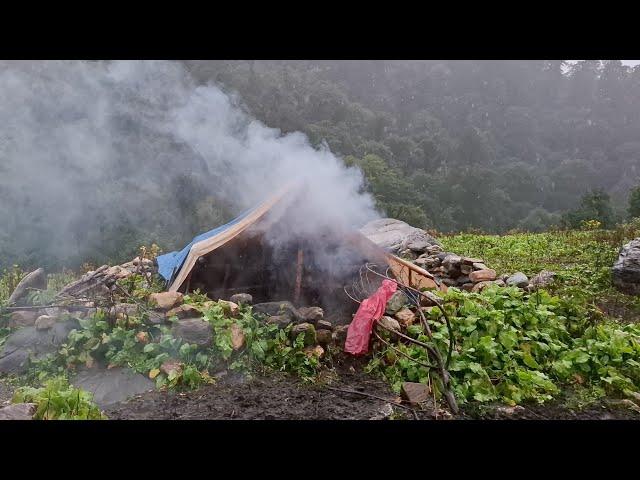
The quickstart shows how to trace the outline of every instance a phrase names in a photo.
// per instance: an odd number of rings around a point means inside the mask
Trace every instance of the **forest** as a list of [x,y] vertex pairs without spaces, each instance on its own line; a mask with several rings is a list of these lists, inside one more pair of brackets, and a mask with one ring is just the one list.
[[347,162],[361,167],[381,209],[389,216],[400,218],[414,225],[449,232],[477,229],[498,234],[512,229],[540,231],[562,223],[564,213],[581,208],[583,196],[601,192],[611,211],[602,216],[605,224],[626,217],[630,191],[638,184],[640,151],[640,68],[625,67],[619,60],[605,61],[378,61],[315,61],[187,62],[191,73],[201,82],[214,81],[239,94],[249,111],[268,125],[280,128],[284,132],[303,131],[315,146],[324,142]]

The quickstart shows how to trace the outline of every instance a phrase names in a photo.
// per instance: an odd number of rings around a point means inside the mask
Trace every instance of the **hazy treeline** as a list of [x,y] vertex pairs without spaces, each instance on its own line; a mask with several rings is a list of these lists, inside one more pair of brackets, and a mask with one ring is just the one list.
[[514,228],[540,230],[560,221],[561,214],[580,206],[582,195],[595,188],[610,195],[615,216],[624,216],[630,189],[638,184],[640,159],[640,66],[632,69],[617,61],[583,61],[571,64],[561,61],[210,61],[186,63],[200,82],[215,81],[239,93],[250,112],[269,125],[288,131],[303,130],[315,145],[326,141],[330,148],[363,168],[380,207],[392,216],[446,231],[473,228],[499,232]]

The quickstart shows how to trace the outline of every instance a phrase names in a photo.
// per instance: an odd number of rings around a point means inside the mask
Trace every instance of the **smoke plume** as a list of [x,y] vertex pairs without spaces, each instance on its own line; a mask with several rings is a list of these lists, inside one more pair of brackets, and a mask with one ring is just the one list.
[[182,65],[176,62],[120,61],[116,62],[42,61],[38,62],[2,62],[0,70],[0,267],[15,262],[72,265],[88,256],[100,261],[142,242],[158,241],[166,250],[182,246],[196,234],[222,223],[233,215],[260,202],[291,181],[303,186],[304,199],[293,208],[295,234],[310,237],[335,229],[357,227],[377,216],[372,198],[363,192],[361,171],[347,167],[326,148],[314,149],[302,133],[284,134],[250,117],[241,106],[241,99],[225,93],[215,85],[197,85]]

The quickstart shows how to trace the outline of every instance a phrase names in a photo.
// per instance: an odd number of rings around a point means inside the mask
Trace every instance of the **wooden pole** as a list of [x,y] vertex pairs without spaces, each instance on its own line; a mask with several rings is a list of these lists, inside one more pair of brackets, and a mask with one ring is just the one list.
[[301,247],[298,248],[296,271],[296,279],[294,295],[294,303],[298,304],[301,292],[302,277],[303,269],[303,251]]

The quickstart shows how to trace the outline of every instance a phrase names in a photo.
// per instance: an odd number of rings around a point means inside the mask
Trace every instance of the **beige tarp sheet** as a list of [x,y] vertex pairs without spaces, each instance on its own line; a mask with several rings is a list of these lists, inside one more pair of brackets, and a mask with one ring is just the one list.
[[[292,190],[290,185],[264,202],[240,222],[215,236],[199,242],[193,245],[178,274],[170,286],[168,291],[178,291],[188,277],[199,257],[206,255],[229,242],[257,222],[267,213],[285,196]],[[430,273],[420,267],[386,252],[359,232],[355,231],[346,240],[355,243],[365,253],[369,255],[371,260],[385,261],[390,267],[396,278],[403,283],[418,288],[439,288]],[[441,285],[439,289],[446,290],[446,286]]]

